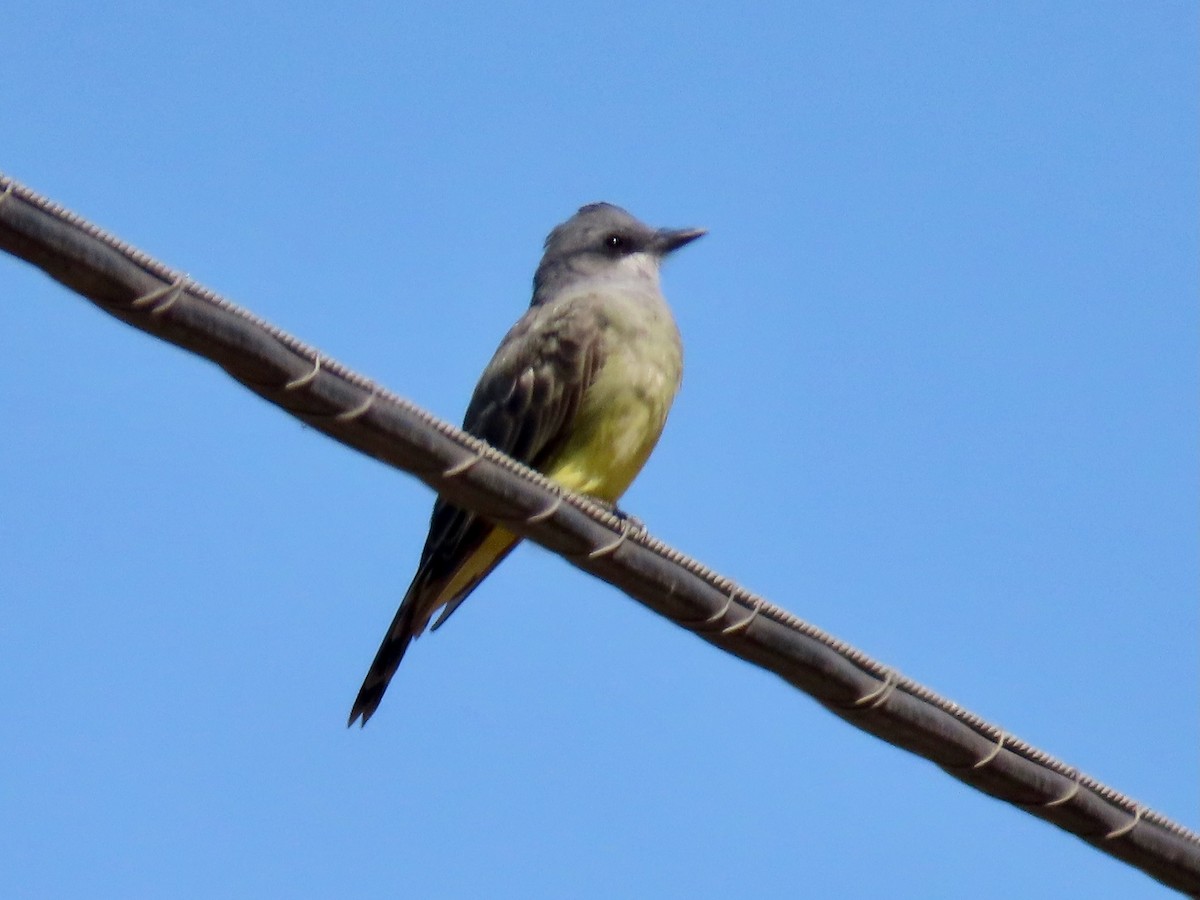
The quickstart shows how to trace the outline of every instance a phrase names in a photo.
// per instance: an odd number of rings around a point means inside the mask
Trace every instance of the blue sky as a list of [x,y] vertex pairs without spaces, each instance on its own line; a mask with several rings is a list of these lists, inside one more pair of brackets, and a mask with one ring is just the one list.
[[[0,83],[5,119],[0,168],[440,415],[457,422],[482,365],[525,304],[544,233],[586,201],[612,200],[655,225],[705,225],[712,233],[671,260],[664,279],[687,346],[684,386],[657,453],[624,502],[657,535],[1029,741],[1194,828],[1198,828],[1197,398],[1197,10],[1187,3],[693,4],[248,6],[18,3],[6,9]],[[343,727],[351,700],[413,570],[433,496],[422,485],[307,430],[204,363],[110,319],[22,263],[2,257],[0,498],[0,823],[4,896],[581,897],[643,896],[1158,897],[1162,887],[1052,827],[961,786],[932,766],[854,730],[781,682],[702,643],[538,548],[520,549],[440,632],[414,645],[377,716],[363,732]]]

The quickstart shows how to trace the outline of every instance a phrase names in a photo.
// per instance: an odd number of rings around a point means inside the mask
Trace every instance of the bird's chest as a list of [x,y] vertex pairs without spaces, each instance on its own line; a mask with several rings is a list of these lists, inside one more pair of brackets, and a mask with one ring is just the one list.
[[587,400],[599,409],[608,409],[616,418],[646,417],[648,423],[660,429],[679,385],[681,372],[681,354],[673,323],[656,323],[653,330],[643,329],[631,334],[614,336],[610,343],[605,363],[588,393]]
[[609,334],[604,363],[585,395],[578,414],[573,451],[564,457],[575,461],[569,479],[573,488],[614,502],[627,488],[644,464],[660,435],[680,381],[682,359],[678,334],[672,321],[651,320],[637,324],[636,328],[615,330]]

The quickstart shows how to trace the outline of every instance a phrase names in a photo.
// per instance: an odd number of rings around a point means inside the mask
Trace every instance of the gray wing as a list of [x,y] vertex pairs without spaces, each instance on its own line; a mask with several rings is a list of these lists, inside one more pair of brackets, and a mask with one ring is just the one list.
[[[568,434],[583,396],[604,363],[605,318],[598,305],[582,297],[562,308],[531,307],[507,334],[479,381],[464,418],[464,430],[538,470],[553,457]],[[417,572],[373,661],[350,714],[350,724],[360,717],[364,725],[378,706],[412,639],[422,632],[443,601],[445,606],[433,629],[439,627],[508,551],[497,557],[487,571],[454,597],[441,598],[441,591],[467,559],[478,549],[496,526],[489,522],[438,497],[432,512],[430,527]]]
[[539,307],[531,308],[508,333],[480,379],[464,417],[464,430],[536,469],[559,449],[584,395],[604,362],[607,316],[584,296],[555,311]]
[[[508,333],[480,379],[464,417],[463,430],[539,471],[563,445],[584,394],[603,364],[605,320],[597,308],[582,298],[556,314],[543,307],[532,307]],[[493,526],[469,512],[438,498],[433,511],[430,528],[417,575],[428,569],[434,581],[449,577],[464,558],[480,545]],[[438,628],[466,597],[466,592],[448,603],[433,628]]]

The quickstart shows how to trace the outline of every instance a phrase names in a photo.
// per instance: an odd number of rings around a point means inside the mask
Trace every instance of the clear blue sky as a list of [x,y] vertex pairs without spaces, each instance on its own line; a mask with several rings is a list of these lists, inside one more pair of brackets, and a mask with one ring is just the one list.
[[[657,453],[624,504],[661,537],[1020,736],[1194,828],[1198,827],[1198,270],[1197,9],[1193,3],[662,4],[354,6],[16,3],[5,7],[0,168],[444,417],[458,421],[480,369],[525,303],[544,233],[585,201],[612,200],[655,225],[706,225],[712,233],[671,261],[664,279],[688,348],[683,389]],[[1160,897],[1162,887],[1052,827],[961,786],[933,766],[856,731],[772,677],[708,646],[536,547],[518,551],[439,634],[418,641],[366,731],[344,728],[350,702],[412,572],[433,498],[426,488],[303,427],[202,362],[110,319],[22,263],[0,257],[0,596],[0,895],[13,896],[567,897]]]

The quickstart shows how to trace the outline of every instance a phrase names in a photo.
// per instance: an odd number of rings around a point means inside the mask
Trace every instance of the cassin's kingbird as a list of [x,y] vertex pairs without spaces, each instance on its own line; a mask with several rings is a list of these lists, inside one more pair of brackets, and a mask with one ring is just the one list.
[[[576,215],[550,232],[534,279],[531,306],[506,335],[478,383],[465,416],[463,429],[537,470],[567,488],[614,504],[643,466],[660,435],[681,379],[682,349],[678,331],[660,289],[659,266],[665,256],[705,233],[703,229],[652,229],[614,205],[599,203],[582,207]],[[364,725],[375,711],[411,640],[423,632],[435,612],[442,608],[435,630],[520,541],[517,535],[438,498],[418,569],[365,679],[350,714],[349,725],[361,718]]]

